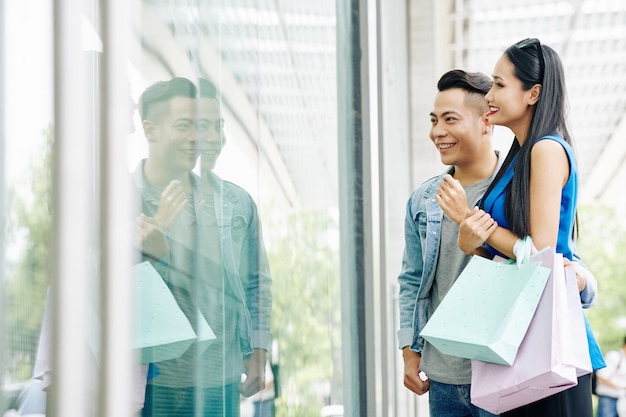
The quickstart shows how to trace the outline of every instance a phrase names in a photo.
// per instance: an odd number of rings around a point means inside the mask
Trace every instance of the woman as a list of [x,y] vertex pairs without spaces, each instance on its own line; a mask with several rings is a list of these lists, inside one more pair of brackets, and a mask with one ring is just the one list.
[[[540,43],[538,39],[526,39],[509,47],[496,64],[493,76],[494,84],[486,96],[490,109],[486,116],[490,124],[506,126],[514,133],[515,139],[503,166],[481,200],[480,207],[459,216],[464,200],[462,190],[450,177],[442,182],[437,199],[446,214],[455,219],[460,219],[459,246],[467,254],[489,252],[489,256],[499,255],[514,258],[514,247],[520,237],[531,236],[536,249],[552,246],[570,262],[575,256],[574,234],[578,185],[576,165],[565,117],[566,97],[563,68],[560,59],[553,49]],[[503,416],[552,417],[565,416],[592,417],[591,375],[580,376],[577,386],[523,407],[504,413]],[[603,367],[603,362],[592,352],[600,352],[595,339],[587,326],[593,369]],[[578,280],[581,298],[586,286],[584,278]]]

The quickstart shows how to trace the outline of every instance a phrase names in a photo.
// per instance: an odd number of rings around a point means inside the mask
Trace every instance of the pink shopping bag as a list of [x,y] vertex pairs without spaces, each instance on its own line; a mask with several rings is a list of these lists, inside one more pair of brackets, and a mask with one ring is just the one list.
[[473,404],[492,413],[497,414],[534,402],[577,385],[577,376],[592,372],[579,294],[574,274],[564,270],[562,254],[555,254],[554,248],[540,252],[531,257],[531,261],[541,261],[542,266],[551,268],[552,272],[531,323],[512,366],[501,365],[474,360],[472,362],[471,400]]

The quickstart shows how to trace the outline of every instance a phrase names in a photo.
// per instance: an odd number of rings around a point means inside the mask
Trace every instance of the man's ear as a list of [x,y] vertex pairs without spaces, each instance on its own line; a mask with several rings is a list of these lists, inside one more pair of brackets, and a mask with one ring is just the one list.
[[142,120],[142,125],[145,137],[147,138],[149,142],[151,142],[155,141],[154,134],[155,136],[155,132],[158,128],[158,127],[153,121],[147,120]]
[[489,113],[484,113],[481,118],[482,128],[483,134],[486,134],[491,132],[493,126],[489,121],[489,119],[487,115]]
[[532,105],[536,104],[540,97],[542,88],[541,84],[536,84],[529,90],[528,105]]

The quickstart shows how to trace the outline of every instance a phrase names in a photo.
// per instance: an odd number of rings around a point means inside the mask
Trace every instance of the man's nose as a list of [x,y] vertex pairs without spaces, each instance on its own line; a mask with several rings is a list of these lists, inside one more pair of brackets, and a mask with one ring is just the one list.
[[204,139],[209,142],[220,142],[221,140],[221,132],[217,131],[215,128],[211,127],[212,128],[207,129],[204,135]]
[[437,123],[438,124],[434,124],[431,128],[431,135],[430,135],[433,140],[440,137],[443,137],[447,134],[446,130]]

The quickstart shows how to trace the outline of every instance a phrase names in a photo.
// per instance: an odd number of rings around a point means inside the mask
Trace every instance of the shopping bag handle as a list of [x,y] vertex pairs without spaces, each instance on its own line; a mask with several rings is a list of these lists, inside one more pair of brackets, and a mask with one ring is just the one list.
[[524,263],[528,262],[531,255],[537,251],[532,242],[531,236],[527,235],[526,237],[518,239],[513,248],[514,253],[516,258],[516,265],[519,267]]

